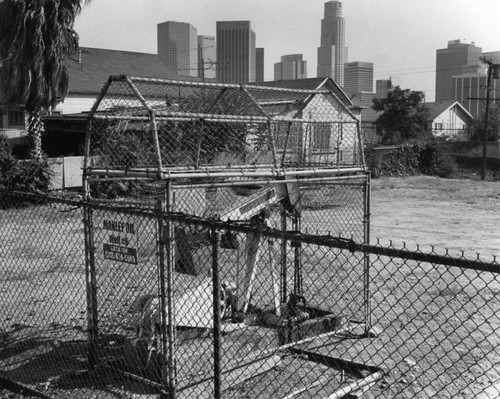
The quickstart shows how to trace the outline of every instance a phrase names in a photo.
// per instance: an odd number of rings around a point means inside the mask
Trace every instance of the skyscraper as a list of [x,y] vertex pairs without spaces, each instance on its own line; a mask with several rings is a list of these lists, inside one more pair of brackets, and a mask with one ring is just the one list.
[[378,98],[387,98],[388,93],[393,84],[391,78],[387,79],[384,79],[376,80],[376,92],[375,97]]
[[373,63],[355,61],[357,62],[351,62],[344,64],[344,84],[343,89],[355,104],[363,105],[368,107],[372,105],[372,100],[375,96],[373,89]]
[[[479,118],[483,116],[486,102],[480,99],[486,99],[487,74],[485,68],[483,72],[470,73],[458,75],[453,75],[452,80],[453,98],[460,102],[472,114],[474,118]],[[490,83],[490,98],[493,102],[500,98],[500,82],[493,78]]]
[[256,78],[256,58],[255,33],[252,29],[250,21],[217,21],[216,26],[217,56],[217,61],[218,65],[217,72],[217,78],[219,82],[226,83],[243,83],[254,82]]
[[256,77],[255,81],[258,82],[263,82],[264,80],[264,48],[256,48]]
[[347,49],[345,46],[345,23],[342,14],[342,3],[338,1],[329,1],[324,4],[324,18],[321,22],[321,36],[320,47],[318,47],[318,54],[317,77],[330,77],[342,87],[344,83],[344,63],[347,62]]
[[215,36],[210,36],[198,35],[198,62],[199,70],[198,75],[202,80],[207,79],[216,79],[216,51]]
[[180,75],[187,76],[198,76],[197,29],[189,23],[169,21],[157,25],[157,43],[158,55],[170,68],[173,71]]
[[274,64],[274,80],[293,80],[307,78],[307,62],[303,60],[303,54],[293,54],[281,56],[281,62]]
[[469,42],[460,40],[450,40],[446,49],[438,49],[436,52],[436,74],[435,97],[436,102],[454,99],[452,76],[459,75],[466,73],[476,73],[479,71],[480,63],[479,57],[481,56],[482,48],[476,47],[474,42]]

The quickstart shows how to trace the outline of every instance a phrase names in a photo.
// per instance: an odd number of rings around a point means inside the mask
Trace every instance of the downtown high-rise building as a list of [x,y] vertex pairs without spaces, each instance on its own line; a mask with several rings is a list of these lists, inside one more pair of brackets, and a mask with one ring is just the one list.
[[355,99],[357,103],[368,106],[370,106],[375,95],[373,91],[373,74],[374,68],[373,63],[356,61],[354,62],[345,63],[344,68],[344,83],[343,88],[346,93],[351,99]]
[[217,21],[216,25],[217,59],[217,81],[224,83],[235,83],[239,84],[244,83],[255,82],[256,78],[256,35],[252,28],[250,21]]
[[[488,77],[488,65],[481,61],[480,65],[467,66],[463,68],[462,74],[452,76],[452,83],[453,99],[458,101],[472,114],[474,118],[480,118],[484,116],[486,104]],[[500,80],[493,78],[490,82],[490,101],[496,102],[500,100]],[[481,57],[492,62],[494,64],[500,64],[500,50],[493,52],[486,52],[482,53]]]
[[[485,67],[482,71],[452,76],[452,82],[453,98],[461,103],[471,114],[475,118],[480,118],[484,115],[486,102],[485,100],[487,95],[487,68]],[[500,81],[496,79],[492,79],[490,83],[490,101],[496,101],[500,100]]]
[[214,36],[210,36],[198,35],[198,77],[203,80],[207,79],[214,80],[216,77],[216,45]]
[[281,57],[281,62],[274,64],[274,81],[283,80],[294,80],[307,78],[307,62],[303,60],[303,54],[291,54],[282,56]]
[[382,79],[376,80],[376,85],[375,98],[387,98],[390,89],[391,89],[392,85],[392,81],[389,77],[389,79]]
[[387,98],[389,91],[393,88],[401,85],[401,78],[396,76],[392,76],[387,79],[382,79],[376,80],[375,85],[375,98]]
[[436,73],[435,96],[435,101],[438,102],[445,100],[450,100],[454,99],[453,81],[453,76],[480,72],[481,64],[480,58],[482,53],[482,48],[474,46],[476,43],[458,39],[460,40],[450,40],[446,49],[438,49],[436,52]]
[[255,57],[256,63],[256,76],[255,81],[258,82],[263,82],[264,80],[264,61],[265,49],[263,48],[256,48],[256,59]]
[[344,65],[347,61],[347,49],[345,46],[345,22],[342,16],[342,3],[338,1],[329,1],[324,4],[324,18],[321,22],[321,35],[320,46],[318,48],[317,77],[331,77],[338,85],[343,86],[344,82]]
[[195,77],[198,76],[198,48],[197,29],[192,25],[188,23],[171,21],[168,21],[157,25],[157,53],[161,60],[166,63],[169,68],[178,75]]

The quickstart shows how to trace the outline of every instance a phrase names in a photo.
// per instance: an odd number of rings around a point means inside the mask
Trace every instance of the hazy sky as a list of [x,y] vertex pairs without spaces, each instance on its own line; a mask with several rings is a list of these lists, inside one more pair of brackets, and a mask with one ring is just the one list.
[[[265,80],[273,80],[273,64],[279,62],[281,55],[302,53],[307,63],[308,77],[316,77],[317,51],[320,40],[320,22],[323,17],[324,0],[94,0],[83,11],[76,21],[76,29],[80,36],[80,46],[133,51],[151,53],[156,53],[156,24],[167,21],[189,22],[196,27],[199,35],[215,35],[216,20],[250,20],[256,33],[257,47],[265,47]],[[500,0],[343,0],[343,16],[345,20],[345,42],[348,49],[349,61],[374,62],[374,80],[398,77],[396,81],[404,88],[425,91],[427,101],[434,101],[436,49],[447,47],[448,40],[463,39],[473,41],[485,51],[500,51]]]

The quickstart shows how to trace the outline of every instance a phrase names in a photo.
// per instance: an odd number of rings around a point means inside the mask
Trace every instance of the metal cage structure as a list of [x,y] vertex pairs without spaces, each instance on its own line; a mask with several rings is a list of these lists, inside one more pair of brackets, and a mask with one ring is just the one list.
[[[90,361],[94,366],[103,363],[103,336],[127,336],[121,369],[168,392],[181,392],[179,397],[207,389],[207,378],[191,360],[216,355],[220,345],[230,348],[243,347],[252,330],[268,347],[263,351],[245,352],[244,359],[252,358],[256,375],[255,363],[269,370],[259,359],[259,352],[269,361],[270,348],[292,348],[295,343],[348,328],[351,322],[369,329],[369,260],[367,256],[347,257],[340,251],[331,251],[315,264],[313,260],[322,250],[321,244],[307,244],[300,236],[335,237],[346,242],[369,243],[369,176],[365,164],[358,119],[333,92],[326,90],[301,90],[241,85],[173,81],[119,75],[109,78],[89,115],[84,170],[86,252]],[[214,363],[213,397],[219,397],[224,370],[219,357]],[[111,305],[107,303],[116,283],[138,287]],[[114,314],[122,302],[129,304],[140,317],[126,321]],[[137,284],[124,280],[120,264],[134,265],[133,280],[146,279],[149,283]],[[228,362],[245,377],[238,382],[253,377],[232,359]],[[199,377],[199,384],[182,384],[194,375]],[[126,364],[144,364],[143,369],[127,369]],[[153,346],[159,355],[156,363],[150,359]],[[134,209],[149,212],[154,216],[134,214]],[[151,375],[151,363],[160,371]],[[206,331],[216,331],[207,338]]]

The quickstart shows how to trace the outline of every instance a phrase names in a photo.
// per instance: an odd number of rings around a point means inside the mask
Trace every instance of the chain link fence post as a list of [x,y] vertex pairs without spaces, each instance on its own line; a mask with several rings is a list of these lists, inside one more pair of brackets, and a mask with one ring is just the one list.
[[87,311],[89,347],[88,360],[90,369],[94,369],[98,363],[98,320],[97,297],[97,289],[95,263],[95,249],[93,233],[93,212],[91,207],[86,201],[83,205],[83,216],[85,247],[85,268],[86,284],[87,306]]
[[213,295],[213,327],[214,363],[214,399],[220,399],[222,394],[222,377],[221,372],[222,368],[221,359],[221,289],[219,272],[219,250],[221,237],[219,232],[213,226],[211,229],[212,253],[212,273]]

